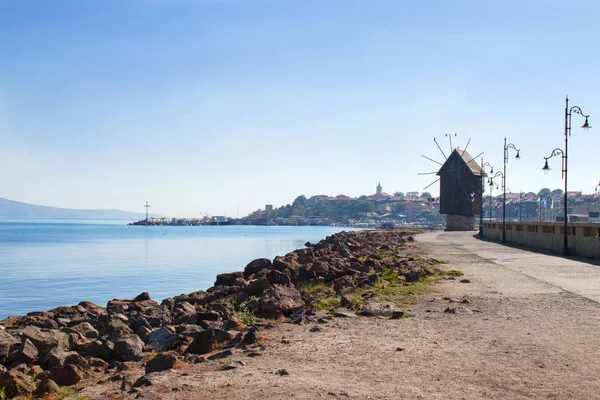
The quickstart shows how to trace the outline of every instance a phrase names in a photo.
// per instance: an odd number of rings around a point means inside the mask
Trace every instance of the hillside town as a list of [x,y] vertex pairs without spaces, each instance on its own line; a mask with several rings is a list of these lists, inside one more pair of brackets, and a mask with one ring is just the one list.
[[[308,197],[300,195],[292,203],[276,208],[268,204],[263,209],[257,210],[242,218],[233,218],[225,216],[209,216],[190,218],[150,218],[133,223],[132,225],[188,226],[209,225],[270,225],[293,226],[305,225],[367,227],[397,227],[402,226],[443,228],[445,224],[444,216],[439,213],[440,205],[439,198],[433,196],[428,192],[395,192],[391,194],[385,192],[379,182],[373,194],[354,197],[341,194],[335,196],[319,195]],[[506,221],[560,221],[563,214],[564,192],[560,189],[551,190],[545,187],[538,192],[506,193]],[[591,222],[600,221],[600,193],[586,194],[580,191],[569,191],[568,196],[568,213],[573,222]],[[483,198],[483,211],[480,217],[484,220],[502,220],[504,195],[498,189]]]

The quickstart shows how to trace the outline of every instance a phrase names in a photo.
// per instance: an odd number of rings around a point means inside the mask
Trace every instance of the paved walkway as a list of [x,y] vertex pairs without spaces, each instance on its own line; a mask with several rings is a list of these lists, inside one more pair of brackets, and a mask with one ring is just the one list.
[[444,247],[443,252],[454,254],[468,253],[476,255],[482,258],[561,289],[600,303],[600,267],[593,259],[588,262],[552,255],[543,254],[503,245],[497,243],[479,239],[474,236],[475,232],[438,232],[425,233],[417,237],[418,241],[430,246]]

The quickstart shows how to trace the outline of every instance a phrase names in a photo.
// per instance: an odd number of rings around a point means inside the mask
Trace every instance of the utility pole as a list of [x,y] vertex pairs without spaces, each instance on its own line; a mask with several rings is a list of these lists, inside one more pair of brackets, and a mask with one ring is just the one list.
[[146,203],[144,206],[146,210],[146,226],[148,223],[149,217],[148,215],[149,207],[151,207],[148,202],[147,200]]

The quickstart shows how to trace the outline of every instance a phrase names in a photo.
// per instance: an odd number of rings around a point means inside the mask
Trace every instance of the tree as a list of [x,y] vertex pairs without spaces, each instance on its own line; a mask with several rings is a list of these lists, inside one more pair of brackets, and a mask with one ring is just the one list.
[[300,195],[295,199],[293,203],[293,207],[304,206],[306,205],[306,198],[304,195]]
[[552,194],[555,195],[563,195],[564,193],[565,192],[561,189],[554,189],[553,191],[552,189]]
[[419,196],[419,192],[417,191],[411,191],[406,193],[406,197],[417,197]]
[[419,196],[422,198],[432,198],[432,195],[428,192],[424,192]]
[[544,198],[551,194],[552,193],[550,189],[548,188],[544,188],[540,190],[538,194],[540,197]]
[[399,191],[397,191],[392,194],[394,195],[392,196],[401,198],[405,197],[404,193]]

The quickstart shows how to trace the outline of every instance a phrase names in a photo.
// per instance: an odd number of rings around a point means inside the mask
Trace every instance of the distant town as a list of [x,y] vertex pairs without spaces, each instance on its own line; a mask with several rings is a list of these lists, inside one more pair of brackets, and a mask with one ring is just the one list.
[[[367,227],[403,227],[401,226],[443,228],[445,224],[445,217],[439,213],[439,198],[435,198],[428,192],[395,192],[391,194],[384,192],[382,186],[378,183],[374,194],[352,197],[342,194],[336,196],[318,195],[307,198],[303,195],[299,196],[290,204],[276,208],[269,204],[263,209],[257,210],[242,218],[232,218],[224,216],[208,216],[197,218],[149,218],[131,224],[133,225],[186,226],[209,225],[271,225],[292,226],[305,225]],[[506,193],[506,221],[559,221],[562,215],[564,194],[561,189],[552,190],[545,188],[536,193],[532,192]],[[600,194],[590,194],[574,191],[568,193],[568,212],[573,221],[588,222],[600,221],[599,214]],[[503,195],[484,197],[482,219],[487,220],[502,220]]]

